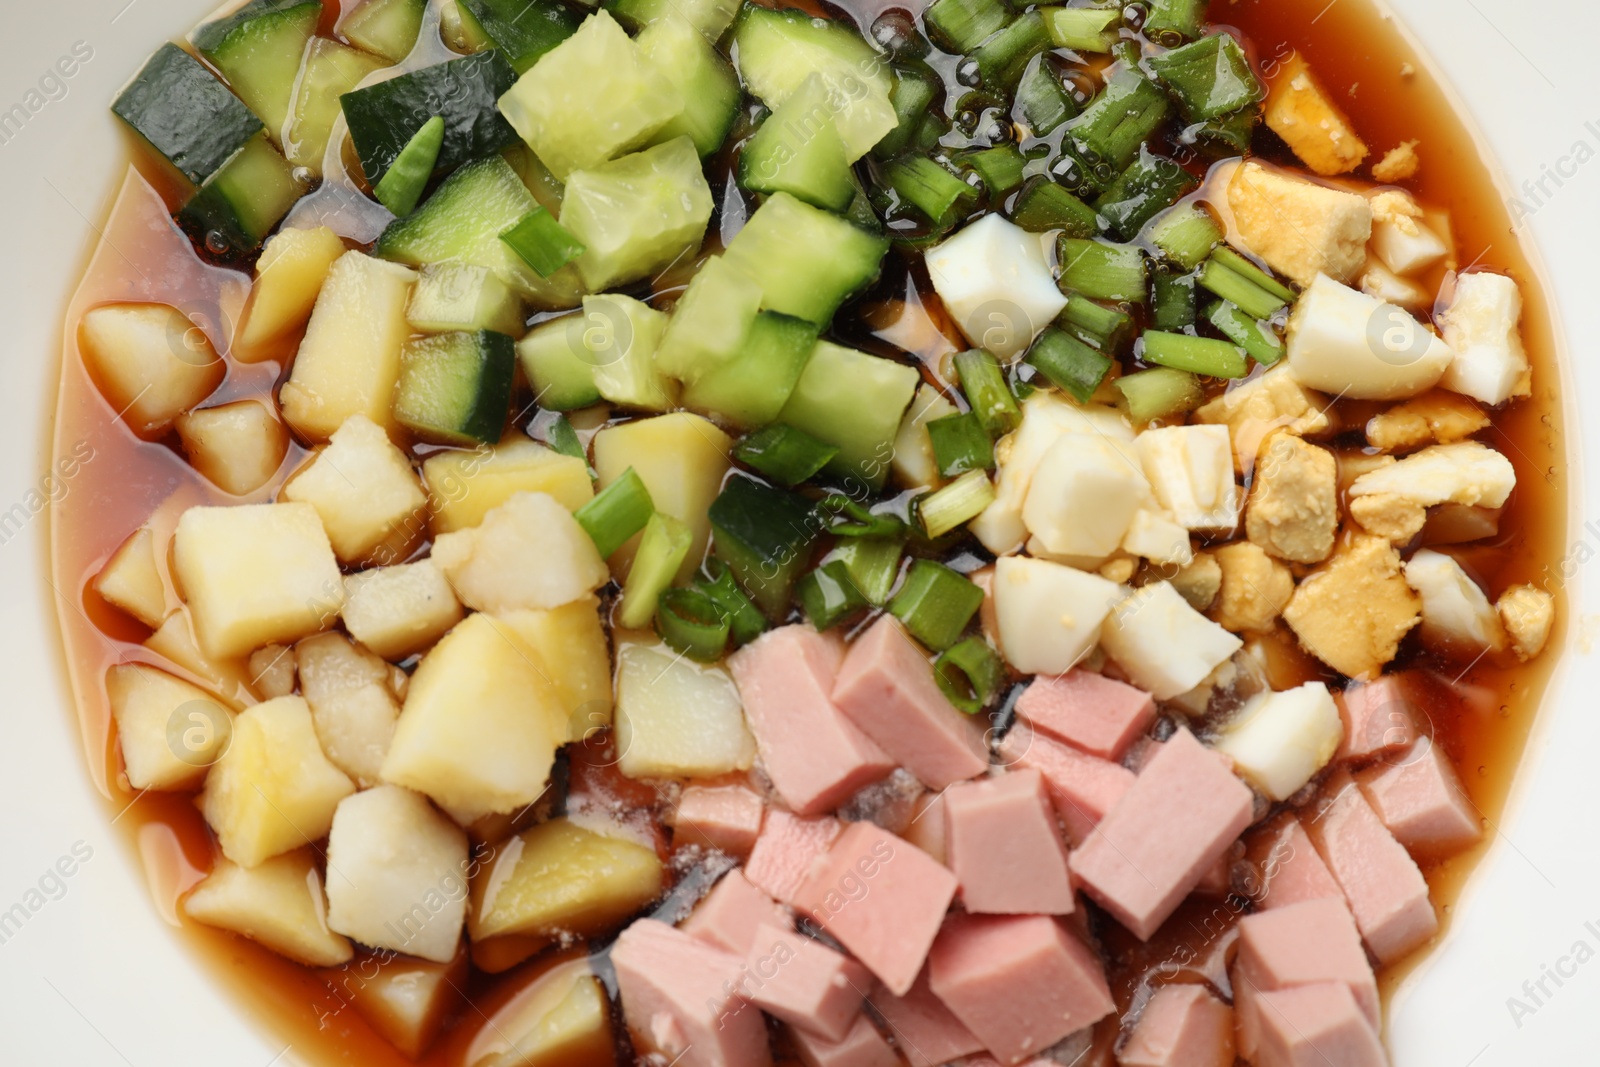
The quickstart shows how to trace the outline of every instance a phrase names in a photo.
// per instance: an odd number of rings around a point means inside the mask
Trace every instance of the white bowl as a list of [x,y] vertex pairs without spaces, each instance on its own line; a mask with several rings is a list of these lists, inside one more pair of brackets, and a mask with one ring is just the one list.
[[[56,637],[55,609],[74,610],[46,582],[48,436],[61,342],[61,317],[121,174],[121,150],[106,103],[157,43],[194,25],[210,11],[208,0],[60,0],[52,4],[8,3],[0,49],[0,115],[27,97],[58,59],[83,41],[93,54],[59,90],[53,82],[21,130],[0,143],[0,211],[4,217],[0,289],[7,369],[0,442],[13,461],[0,470],[0,580],[4,580],[2,676],[9,685],[0,752],[0,805],[7,830],[0,865],[0,1064],[223,1064],[240,1067],[296,1062],[295,1051],[258,1027],[182,946],[151,901],[138,861],[90,786]],[[1592,1006],[1600,985],[1599,848],[1593,843],[1600,718],[1583,694],[1600,685],[1600,670],[1586,653],[1597,598],[1588,591],[1586,561],[1600,553],[1600,523],[1585,524],[1582,502],[1600,479],[1600,462],[1579,463],[1585,419],[1569,418],[1569,460],[1556,474],[1571,479],[1573,510],[1566,574],[1568,647],[1537,726],[1492,849],[1460,900],[1448,937],[1403,984],[1390,1019],[1390,1041],[1399,1067],[1455,1067],[1591,1061],[1600,1022]],[[1600,289],[1600,110],[1600,71],[1590,44],[1600,19],[1582,0],[1555,0],[1535,10],[1467,0],[1391,0],[1480,129],[1484,152],[1524,207],[1520,236],[1544,253],[1546,291],[1578,353],[1564,380],[1568,410],[1577,416],[1577,397],[1600,397],[1600,369],[1589,350]],[[70,877],[46,876],[77,849]],[[1327,3],[1323,0],[1234,0],[1245,3]]]

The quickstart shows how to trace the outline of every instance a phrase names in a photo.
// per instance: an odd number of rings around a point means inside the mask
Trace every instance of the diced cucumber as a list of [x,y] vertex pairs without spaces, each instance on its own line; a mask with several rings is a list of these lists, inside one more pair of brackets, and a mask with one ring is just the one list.
[[553,215],[559,216],[564,194],[564,186],[524,143],[508,147],[502,154],[523,181],[540,205]]
[[443,144],[445,125],[442,116],[435,116],[423,125],[401,151],[383,177],[373,189],[375,198],[399,218],[409,214],[414,210],[431,177]]
[[585,19],[576,32],[548,53],[504,93],[499,105],[503,115],[558,179],[566,180],[573,172],[594,167],[642,145],[683,110],[685,101],[671,78],[648,59],[609,14],[602,11]]
[[350,42],[393,63],[398,63],[409,55],[419,36],[426,7],[426,0],[365,0],[340,22],[337,29]]
[[261,118],[271,139],[277,144],[281,140],[306,46],[314,34],[321,15],[321,0],[254,0],[225,18],[199,26],[192,36],[197,50],[221,73],[235,93]]
[[568,266],[546,280],[521,261],[499,237],[537,205],[531,193],[506,161],[497,156],[465,165],[448,178],[414,213],[391,224],[378,239],[372,254],[414,266],[451,262],[474,264],[494,269],[518,294],[540,309],[570,308],[578,305],[583,290],[576,271]]
[[740,151],[738,182],[744,189],[764,193],[787,192],[814,206],[836,212],[843,211],[855,197],[855,187],[843,143],[832,117],[827,87],[820,75],[811,75],[761,125]]
[[487,157],[516,142],[516,133],[497,112],[496,101],[515,81],[515,73],[497,52],[486,52],[423,68],[343,95],[341,102],[353,142],[368,182],[376,185],[422,126],[436,115],[445,119],[445,134],[434,173],[447,173],[468,162]]
[[232,253],[247,253],[258,247],[306,191],[306,185],[297,179],[289,162],[260,134],[209,179],[180,211],[180,220],[192,234],[212,247],[221,242]]
[[361,80],[384,65],[383,59],[326,38],[314,38],[307,50],[285,134],[285,153],[290,162],[320,175],[332,129],[340,113],[340,97],[354,89]]
[[654,358],[667,322],[667,316],[635,299],[617,294],[584,297],[580,338],[592,367],[595,386],[602,397],[613,403],[650,411],[664,412],[676,406],[676,385],[659,371]]
[[456,0],[440,0],[440,36],[447,47],[453,51],[464,54],[474,54],[490,50],[495,44],[468,9]]
[[653,21],[638,35],[637,44],[644,58],[665,73],[677,88],[684,102],[683,109],[654,134],[650,143],[663,143],[681,135],[690,136],[702,158],[711,155],[722,146],[735,120],[742,94],[738,79],[732,67],[693,26],[681,18],[669,17]]
[[559,222],[587,249],[574,264],[591,292],[646,278],[701,245],[713,208],[713,199],[692,140],[682,137],[589,169],[573,172],[567,180]]
[[780,415],[780,420],[839,448],[839,453],[827,468],[838,474],[860,481],[875,489],[882,487],[893,459],[894,443],[902,418],[921,379],[913,367],[824,341],[818,343]]
[[747,5],[734,28],[738,69],[747,87],[770,108],[777,109],[813,72],[821,75],[836,98],[846,104],[834,117],[850,162],[860,158],[897,125],[898,119],[890,100],[891,78],[886,60],[846,22],[813,18],[798,10],[779,11]]
[[409,301],[406,317],[411,327],[419,332],[432,334],[487,329],[514,336],[522,332],[523,318],[519,300],[502,278],[486,266],[453,262],[426,265],[422,270]]
[[712,44],[717,43],[732,23],[739,8],[738,0],[605,0],[604,5],[623,26],[631,31],[636,32],[657,21],[670,16],[682,18],[693,26]]
[[744,344],[760,307],[762,292],[760,285],[744,270],[722,257],[708,258],[690,282],[675,308],[657,357],[661,371],[687,384],[692,384],[734,358]]
[[494,331],[482,330],[474,332],[454,332],[408,341],[403,349],[393,411],[396,420],[423,441],[466,446],[499,442],[508,415],[516,358],[512,338]]
[[889,243],[887,238],[865,232],[846,220],[806,204],[787,193],[778,192],[761,205],[728,247],[725,258],[748,272],[763,288],[762,307],[825,325],[845,299],[875,278]]
[[214,175],[264,127],[260,119],[193,56],[170,42],[158,49],[113,103],[112,110],[188,180],[198,185]]
[[581,20],[572,10],[556,0],[458,0],[464,10],[469,12],[484,32],[505,55],[513,68],[519,75],[531,68],[541,57],[574,33]]
[[754,429],[772,423],[784,409],[815,348],[819,327],[812,322],[773,312],[758,313],[737,356],[684,389],[683,403],[689,409],[719,418],[741,429]]
[[715,556],[727,564],[734,577],[770,617],[780,617],[788,608],[796,579],[809,563],[810,550],[820,531],[812,504],[800,495],[771,487],[747,476],[737,475],[729,479],[709,509]]
[[518,356],[540,407],[556,411],[569,411],[597,403],[602,398],[595,384],[594,366],[582,342],[584,318],[581,313],[543,322],[532,328],[517,346]]

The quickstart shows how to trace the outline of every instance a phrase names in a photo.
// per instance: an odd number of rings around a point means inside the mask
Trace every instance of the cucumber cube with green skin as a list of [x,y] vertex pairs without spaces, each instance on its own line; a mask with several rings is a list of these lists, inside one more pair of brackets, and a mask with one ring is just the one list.
[[572,10],[556,0],[458,0],[464,10],[469,12],[484,32],[505,55],[513,68],[519,75],[530,69],[540,58],[573,34],[581,21]]
[[568,176],[559,222],[587,249],[574,263],[586,286],[593,292],[648,278],[702,244],[713,208],[713,199],[692,140],[682,137]]
[[272,141],[280,143],[306,46],[316,31],[322,8],[320,0],[253,0],[232,15],[200,26],[192,35],[196,48],[225,78],[235,93],[261,118]]
[[745,342],[759,310],[763,294],[760,285],[744,270],[722,257],[708,256],[678,301],[656,359],[662,372],[690,385],[735,358]]
[[592,366],[595,387],[603,398],[615,404],[664,413],[676,406],[676,385],[659,371],[655,356],[667,323],[667,315],[635,299],[617,294],[584,297],[579,333],[588,361]]
[[893,459],[895,437],[921,377],[914,367],[824,341],[817,344],[778,419],[840,449],[827,469],[847,479],[858,480],[875,490],[883,486]]
[[264,128],[260,119],[193,56],[170,42],[160,47],[111,105],[114,112],[187,179],[198,186],[214,175]]
[[671,78],[643,55],[639,45],[603,10],[587,18],[576,33],[547,53],[499,99],[500,112],[558,179],[567,180],[572,173],[594,167],[642,145],[684,109],[685,100]]
[[875,279],[890,242],[887,238],[864,231],[843,218],[811,206],[783,191],[769,197],[750,218],[728,247],[724,258],[747,272],[763,289],[762,307],[821,324],[827,324],[843,301]]
[[737,115],[742,94],[738,79],[732,67],[695,28],[682,18],[669,16],[651,23],[638,35],[637,44],[642,55],[673,80],[685,103],[682,110],[655,133],[649,143],[658,144],[682,135],[690,136],[702,158],[715,153],[725,141]]
[[445,119],[445,133],[433,173],[447,173],[469,162],[490,156],[517,142],[516,131],[500,116],[495,102],[515,82],[515,73],[497,51],[462,57],[421,69],[344,94],[340,100],[364,175],[370,184],[377,185],[420,129],[436,115]]
[[709,43],[716,44],[732,23],[739,9],[739,0],[605,0],[604,6],[628,30],[636,32],[661,19],[672,17],[683,18],[698,30]]
[[315,38],[309,46],[285,133],[284,147],[286,156],[293,165],[307,168],[320,176],[332,129],[340,113],[340,97],[355,88],[361,80],[384,65],[383,59],[326,38]]
[[590,406],[603,399],[595,383],[595,366],[583,342],[584,318],[581,313],[543,322],[533,327],[518,344],[516,350],[539,407],[553,411],[568,411]]
[[519,299],[502,278],[486,266],[449,262],[424,266],[412,291],[406,314],[409,325],[420,333],[436,334],[463,331],[491,330],[513,336],[522,332],[523,316]]
[[295,176],[294,169],[263,135],[259,134],[206,182],[179,212],[179,220],[194,238],[231,253],[249,253],[259,246],[307,190],[307,186]]
[[741,429],[752,429],[772,423],[784,408],[817,345],[818,325],[800,319],[772,312],[759,312],[737,356],[684,389],[683,402],[687,408],[719,419]]
[[787,192],[814,206],[838,213],[848,207],[856,192],[843,142],[833,119],[827,87],[820,75],[813,74],[773,112],[742,147],[737,180],[742,188],[761,193]]
[[400,372],[393,409],[396,420],[420,439],[434,443],[467,446],[498,443],[508,415],[516,358],[512,338],[492,330],[435,335],[407,342],[402,351]]
[[339,23],[338,31],[353,44],[392,63],[398,63],[409,55],[419,36],[428,0],[365,0]]
[[796,580],[806,568],[821,527],[811,503],[798,494],[774,488],[747,476],[737,475],[729,479],[707,513],[711,522],[713,554],[725,563],[737,581],[769,617],[778,618],[787,612]]

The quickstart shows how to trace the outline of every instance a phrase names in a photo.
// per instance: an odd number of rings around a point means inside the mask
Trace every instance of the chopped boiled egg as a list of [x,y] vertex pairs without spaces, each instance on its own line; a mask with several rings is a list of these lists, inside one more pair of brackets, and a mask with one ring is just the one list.
[[1505,636],[1495,609],[1478,585],[1451,556],[1429,549],[1421,549],[1404,566],[1405,579],[1421,599],[1421,635],[1427,643],[1470,653],[1503,647]]
[[1506,589],[1496,603],[1496,611],[1518,659],[1525,662],[1540,653],[1549,639],[1554,623],[1554,598],[1550,592],[1530,585],[1519,585]]
[[1364,293],[1386,303],[1413,310],[1423,308],[1430,304],[1432,297],[1428,290],[1412,279],[1400,276],[1378,261],[1368,263],[1356,286]]
[[1257,694],[1246,702],[1233,719],[1224,726],[1213,747],[1232,758],[1239,773],[1273,801],[1283,801],[1304,787],[1332,758],[1343,737],[1343,724],[1334,700],[1325,683],[1311,681],[1295,689]]
[[1444,386],[1493,407],[1529,390],[1529,365],[1518,328],[1523,304],[1517,283],[1505,275],[1486,272],[1458,275],[1453,296],[1437,317],[1445,340],[1457,354],[1441,381]]
[[1397,275],[1410,275],[1430,267],[1448,254],[1450,246],[1423,220],[1424,212],[1412,197],[1405,191],[1390,189],[1378,193],[1371,199],[1374,221],[1371,248],[1385,266]]
[[1121,545],[1135,516],[1151,503],[1150,487],[1134,455],[1108,438],[1096,434],[1074,433],[1061,436],[1042,457],[1032,479],[1023,507],[1023,520],[1030,534],[1050,557],[1095,567]]
[[1102,624],[1114,606],[1123,599],[1122,587],[1097,575],[1043,560],[1008,556],[997,560],[993,584],[994,609],[999,637],[1006,659],[1021,673],[1062,674],[1086,656],[1100,639]]
[[1304,385],[1336,396],[1363,399],[1396,399],[1415,395],[1435,385],[1453,361],[1452,348],[1401,308],[1320,275],[1301,293],[1287,325],[1287,362],[1293,373]]
[[1029,233],[997,214],[989,214],[925,253],[932,284],[968,340],[1006,362],[1018,357],[1066,305],[1066,298],[1057,286],[1045,256],[1040,235]]
[[1349,489],[1349,497],[1356,498],[1370,495],[1391,494],[1423,508],[1448,503],[1496,508],[1505,504],[1516,483],[1515,470],[1504,455],[1476,441],[1465,441],[1452,444],[1431,446],[1389,465],[1372,470],[1355,479]]
[[1133,682],[1159,699],[1169,699],[1194,688],[1243,645],[1240,639],[1195,610],[1169,582],[1163,581],[1137,589],[1119,601],[1105,620],[1101,643],[1107,654],[1121,666]]
[[1137,455],[1156,498],[1178,524],[1188,529],[1232,529],[1238,522],[1239,496],[1234,479],[1233,452],[1227,425],[1191,425],[1150,429],[1137,436]]
[[1182,567],[1188,566],[1195,558],[1188,530],[1173,519],[1170,514],[1160,509],[1143,508],[1136,512],[1125,533],[1121,546],[1124,551],[1158,564],[1172,564]]

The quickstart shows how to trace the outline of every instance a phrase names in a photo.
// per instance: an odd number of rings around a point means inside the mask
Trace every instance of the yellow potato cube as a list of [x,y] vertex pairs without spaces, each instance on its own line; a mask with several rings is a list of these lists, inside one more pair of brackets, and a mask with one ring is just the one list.
[[301,849],[268,859],[253,868],[242,867],[220,857],[211,873],[195,887],[182,905],[186,914],[196,921],[243,935],[286,957],[308,966],[336,966],[353,958],[349,940],[329,930],[322,878],[310,849]]
[[604,990],[586,959],[558,965],[540,976],[497,1014],[494,1029],[486,1030],[471,1050],[470,1061],[475,1067],[565,1067],[580,1064],[590,1067],[615,1065],[615,1048],[610,1026],[609,1004]]
[[345,577],[346,599],[342,618],[351,635],[376,654],[388,660],[399,660],[427,649],[463,617],[461,605],[440,567],[430,558],[415,563],[376,568]]
[[589,534],[559,502],[546,494],[520,493],[489,513],[478,527],[439,536],[433,544],[432,558],[442,569],[463,604],[476,610],[494,612],[552,609],[586,596],[607,583],[609,574]]
[[190,675],[235,711],[258,702],[260,694],[255,690],[247,665],[232,659],[215,659],[202,652],[195,640],[193,624],[188,610],[178,610],[169,615],[144,643],[146,647]]
[[257,262],[256,277],[233,342],[232,355],[241,362],[254,362],[277,355],[276,346],[286,342],[307,324],[331,267],[347,251],[343,241],[333,230],[325,226],[311,229],[284,229],[267,241]]
[[356,647],[341,633],[326,633],[305,639],[296,646],[294,657],[303,695],[310,706],[317,736],[328,759],[364,788],[378,784],[381,765],[389,747],[399,713],[399,705],[389,688],[389,665],[370,652]]
[[293,650],[283,645],[268,645],[252,653],[248,662],[248,674],[252,686],[264,700],[292,694],[295,690],[298,678],[296,660]]
[[386,953],[351,964],[356,973],[347,977],[329,975],[342,994],[346,995],[358,1013],[380,1034],[411,1060],[420,1059],[435,1039],[448,1012],[459,1002],[468,972],[468,954],[463,950],[445,964]]
[[151,666],[135,663],[114,665],[107,673],[106,688],[129,782],[134,789],[179,790],[198,787],[207,769],[230,743],[233,715],[217,698],[198,687]]
[[108,403],[136,434],[150,439],[161,437],[180,414],[198,405],[220,385],[225,375],[225,364],[203,331],[177,308],[163,304],[124,304],[98,307],[85,314],[79,327],[79,344],[88,367]]
[[288,451],[289,433],[270,406],[256,400],[243,400],[184,414],[177,419],[176,428],[185,453],[197,471],[227,493],[243,496],[261,488],[275,475]]
[[506,613],[497,619],[526,646],[551,680],[569,717],[568,741],[581,740],[597,729],[610,725],[612,718],[612,670],[609,646],[598,599],[591,595],[557,608],[543,611],[519,611]]
[[572,512],[593,498],[594,490],[585,461],[561,454],[524,437],[515,436],[489,449],[438,452],[423,462],[423,474],[428,488],[433,534],[438,535],[477,526],[489,512],[519,492],[546,493]]
[[709,777],[749,769],[754,759],[756,745],[747,727],[738,690],[729,674],[720,667],[698,664],[678,655],[667,645],[629,643],[618,649],[616,730],[620,772],[630,777]]
[[284,486],[283,499],[309,504],[316,509],[337,557],[346,564],[372,558],[385,544],[408,540],[421,532],[421,522],[415,520],[427,501],[407,455],[394,445],[384,430],[365,415],[357,414],[348,419],[332,436],[330,444]]
[[146,526],[137,530],[120,546],[93,581],[92,588],[106,601],[153,629],[159,627],[169,612],[169,601],[165,583],[157,565],[153,532]]

